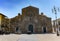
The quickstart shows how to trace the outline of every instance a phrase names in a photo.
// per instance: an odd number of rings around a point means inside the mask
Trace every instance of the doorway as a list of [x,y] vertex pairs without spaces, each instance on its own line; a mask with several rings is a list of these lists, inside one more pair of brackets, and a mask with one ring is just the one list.
[[43,27],[43,33],[46,33],[46,27]]
[[29,25],[28,30],[29,31],[32,33],[33,33],[33,25]]
[[16,32],[18,32],[19,28],[17,26],[16,28]]

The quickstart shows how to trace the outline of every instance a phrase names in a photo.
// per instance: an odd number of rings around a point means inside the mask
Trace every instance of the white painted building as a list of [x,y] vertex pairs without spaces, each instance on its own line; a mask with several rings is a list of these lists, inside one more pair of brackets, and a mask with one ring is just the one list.
[[58,26],[58,31],[60,34],[60,18],[58,19],[57,20],[57,27],[56,26],[56,20],[53,20],[53,27],[55,34],[57,30],[57,29]]

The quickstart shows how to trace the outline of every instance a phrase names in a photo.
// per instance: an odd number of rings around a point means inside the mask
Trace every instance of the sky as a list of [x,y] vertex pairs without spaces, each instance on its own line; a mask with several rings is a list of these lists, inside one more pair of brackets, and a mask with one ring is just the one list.
[[60,12],[58,12],[57,8],[60,8],[60,0],[0,0],[0,13],[4,14],[5,15],[9,18],[10,18],[14,17],[18,15],[18,13],[22,14],[22,8],[24,8],[28,6],[33,6],[39,8],[39,15],[42,11],[44,14],[44,15],[48,16],[46,17],[51,17],[53,21],[54,19],[55,21],[55,14],[53,13],[52,12],[53,7],[55,6],[57,11],[57,18],[60,18],[59,14],[60,16]]

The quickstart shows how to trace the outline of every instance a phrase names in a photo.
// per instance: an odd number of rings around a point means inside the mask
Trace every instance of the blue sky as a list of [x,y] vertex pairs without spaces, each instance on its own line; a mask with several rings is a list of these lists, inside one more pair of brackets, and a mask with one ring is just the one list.
[[[45,15],[52,18],[53,21],[55,18],[55,14],[51,12],[53,11],[51,11],[54,5],[58,8],[59,7],[60,9],[60,0],[0,0],[0,13],[2,13],[10,18],[15,17],[17,15],[19,14],[17,13],[22,13],[21,10],[21,9],[30,5],[35,7],[39,8],[40,12],[39,10],[39,13],[43,12],[44,14]],[[56,13],[59,15],[57,15],[59,19],[60,18],[59,14],[60,16],[60,12]]]

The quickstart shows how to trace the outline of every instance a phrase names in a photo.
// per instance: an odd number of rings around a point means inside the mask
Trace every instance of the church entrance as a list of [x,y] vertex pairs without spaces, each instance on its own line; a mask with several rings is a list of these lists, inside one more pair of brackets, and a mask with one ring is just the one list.
[[17,26],[16,28],[16,32],[18,32],[19,28]]
[[46,27],[43,27],[43,33],[46,33]]
[[33,25],[29,25],[28,30],[29,32],[33,33]]

